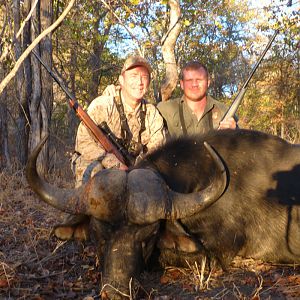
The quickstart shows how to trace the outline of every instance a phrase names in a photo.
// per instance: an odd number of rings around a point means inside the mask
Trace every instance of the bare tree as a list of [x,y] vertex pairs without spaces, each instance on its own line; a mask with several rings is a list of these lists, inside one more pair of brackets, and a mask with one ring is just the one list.
[[[91,70],[92,72],[92,76],[91,80],[89,84],[89,93],[92,100],[98,96],[98,91],[100,80],[101,70],[101,66],[100,59],[109,35],[110,29],[113,23],[108,23],[105,27],[102,34],[102,38],[100,39],[95,38],[92,43],[94,45],[92,46],[93,52],[91,53],[90,62],[89,60]],[[105,18],[105,17],[109,11],[101,12],[100,7],[94,10],[96,14],[95,21],[93,24],[93,29],[96,38],[99,34],[100,36],[99,30],[99,26],[100,20]]]
[[0,99],[0,170],[5,169],[3,168],[11,169],[11,161],[8,146],[8,138],[7,119],[7,110],[6,105],[5,103],[1,101],[2,99],[1,98],[5,97],[5,90]]
[[[51,67],[51,37],[45,38],[49,34],[61,23],[74,4],[75,0],[71,0],[59,18],[50,26],[52,22],[53,8],[53,1],[41,0],[39,3],[35,0],[25,0],[24,5],[28,4],[32,8],[31,12],[30,27],[30,36],[33,41],[29,46],[25,37],[23,40],[24,49],[20,51],[21,45],[19,41],[14,41],[16,44],[15,50],[17,55],[21,54],[17,60],[13,68],[0,83],[0,95],[2,95],[6,87],[10,81],[15,76],[33,48],[37,46],[39,42],[41,42],[40,49],[36,49]],[[49,129],[51,117],[53,99],[52,86],[52,80],[49,81],[48,74],[43,74],[40,66],[34,58],[31,61],[32,79],[26,82],[32,85],[32,91],[28,98],[24,97],[26,104],[28,103],[30,122],[28,122],[29,117],[23,108],[23,113],[27,118],[27,124],[31,125],[29,148],[30,149],[36,145],[45,133],[49,133]],[[43,173],[47,172],[48,168],[48,146],[46,146],[39,161],[39,170]],[[14,1],[16,29],[20,28],[19,24],[20,10],[19,1]],[[20,74],[21,82],[24,82],[24,70]],[[19,36],[19,32],[16,36]]]
[[[6,168],[11,169],[11,164],[10,155],[8,147],[8,137],[7,114],[7,107],[6,103],[7,95],[7,89],[4,89],[2,94],[0,94],[0,171]],[[5,62],[6,53],[8,53],[8,46],[3,42],[5,37],[6,33],[7,26],[9,22],[8,14],[6,10],[6,15],[4,16],[4,20],[2,24],[2,28],[0,34],[0,81],[5,77],[6,67],[6,60]]]
[[[16,88],[16,95],[18,100],[19,106],[19,116],[17,121],[16,140],[17,144],[16,146],[18,150],[17,153],[18,159],[22,166],[26,164],[28,153],[29,122],[29,118],[28,103],[30,97],[31,91],[31,74],[30,61],[27,57],[17,72],[15,79]],[[17,61],[20,57],[24,49],[26,48],[30,41],[29,36],[29,23],[24,24],[23,31],[23,39],[19,36],[21,20],[20,1],[16,0],[13,0],[14,31],[14,46],[15,58]],[[24,6],[24,11],[27,15],[30,9],[30,5],[29,1],[25,1]]]
[[175,49],[176,41],[180,33],[181,27],[180,22],[180,17],[181,13],[179,0],[169,0],[170,12],[170,17],[169,28],[166,34],[163,38],[162,43],[162,53],[165,65],[166,71],[166,76],[161,86],[161,100],[164,101],[169,99],[172,93],[176,86],[178,78],[178,74],[177,65],[175,57]]

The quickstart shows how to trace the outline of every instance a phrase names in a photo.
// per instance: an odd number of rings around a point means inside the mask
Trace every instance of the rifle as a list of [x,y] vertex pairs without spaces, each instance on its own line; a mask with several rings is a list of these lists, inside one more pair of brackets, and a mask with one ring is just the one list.
[[135,158],[128,153],[128,152],[122,144],[120,139],[116,137],[114,133],[111,130],[105,120],[98,125],[105,134],[116,147],[120,153],[124,158],[127,166],[133,166],[135,163]]
[[112,137],[108,137],[104,129],[100,127],[100,129],[86,112],[82,108],[75,98],[64,85],[58,77],[57,75],[52,72],[52,71],[41,58],[33,49],[32,52],[41,64],[43,65],[50,75],[53,78],[66,94],[69,98],[69,103],[70,107],[74,110],[76,114],[83,123],[89,130],[94,138],[101,144],[105,151],[109,153],[113,153],[118,159],[121,163],[127,166],[130,166],[134,164],[134,160],[129,154],[123,146],[119,144],[116,140],[112,141]]
[[256,63],[253,68],[248,78],[244,84],[242,88],[232,103],[227,111],[223,117],[221,121],[222,121],[228,118],[234,117],[235,114],[244,96],[249,82],[253,76],[255,72],[271,45],[277,35],[279,31],[280,30],[276,30],[273,35],[270,39],[267,45]]

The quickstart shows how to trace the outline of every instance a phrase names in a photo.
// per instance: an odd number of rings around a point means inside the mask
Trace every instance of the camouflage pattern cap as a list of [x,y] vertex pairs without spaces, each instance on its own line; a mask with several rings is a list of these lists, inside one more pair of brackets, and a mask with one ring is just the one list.
[[126,59],[126,60],[121,71],[121,74],[128,70],[137,66],[143,66],[148,70],[149,74],[150,75],[151,75],[152,69],[150,65],[147,61],[147,60],[140,56],[131,56]]

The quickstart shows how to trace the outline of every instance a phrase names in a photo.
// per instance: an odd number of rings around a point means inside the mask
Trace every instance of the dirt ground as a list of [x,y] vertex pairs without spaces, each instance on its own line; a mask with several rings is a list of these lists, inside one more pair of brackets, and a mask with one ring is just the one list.
[[[12,175],[0,172],[0,299],[33,299],[37,300],[48,299],[100,299],[101,283],[101,273],[94,246],[90,241],[84,244],[72,241],[66,242],[59,241],[50,235],[52,226],[63,219],[63,214],[41,202],[29,188],[23,173],[19,172]],[[143,273],[139,286],[139,290],[143,296],[138,299],[159,299],[163,300],[176,299],[300,299],[300,266],[285,266],[268,264],[256,261],[237,258],[228,271],[224,272],[217,268],[210,271],[203,271],[203,266],[194,265],[183,268],[174,268],[170,267],[163,270]],[[55,184],[62,186],[69,185],[56,177]]]

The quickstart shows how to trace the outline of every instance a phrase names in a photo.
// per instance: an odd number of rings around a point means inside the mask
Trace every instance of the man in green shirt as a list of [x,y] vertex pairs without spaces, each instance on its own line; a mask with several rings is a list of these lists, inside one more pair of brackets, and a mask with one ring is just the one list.
[[[180,75],[180,85],[184,95],[181,98],[173,99],[159,103],[157,107],[164,119],[168,131],[169,137],[176,138],[183,135],[203,134],[215,129],[233,129],[237,128],[237,122],[235,118],[229,118],[221,121],[227,110],[227,106],[206,94],[210,83],[209,75],[206,67],[197,61],[193,61],[186,64],[183,68]],[[189,253],[195,253],[199,250],[197,244],[182,227],[179,222],[166,222],[162,235],[158,244],[161,249],[175,249],[178,251]]]
[[170,137],[178,137],[182,135],[198,134],[202,134],[214,129],[233,129],[237,128],[237,123],[236,118],[229,118],[221,122],[221,120],[228,108],[222,103],[207,95],[207,91],[210,83],[209,75],[206,67],[197,61],[191,61],[184,66],[181,72],[180,79],[180,85],[184,94],[181,98],[173,99],[164,102],[160,102],[157,107],[159,110],[165,121]]

